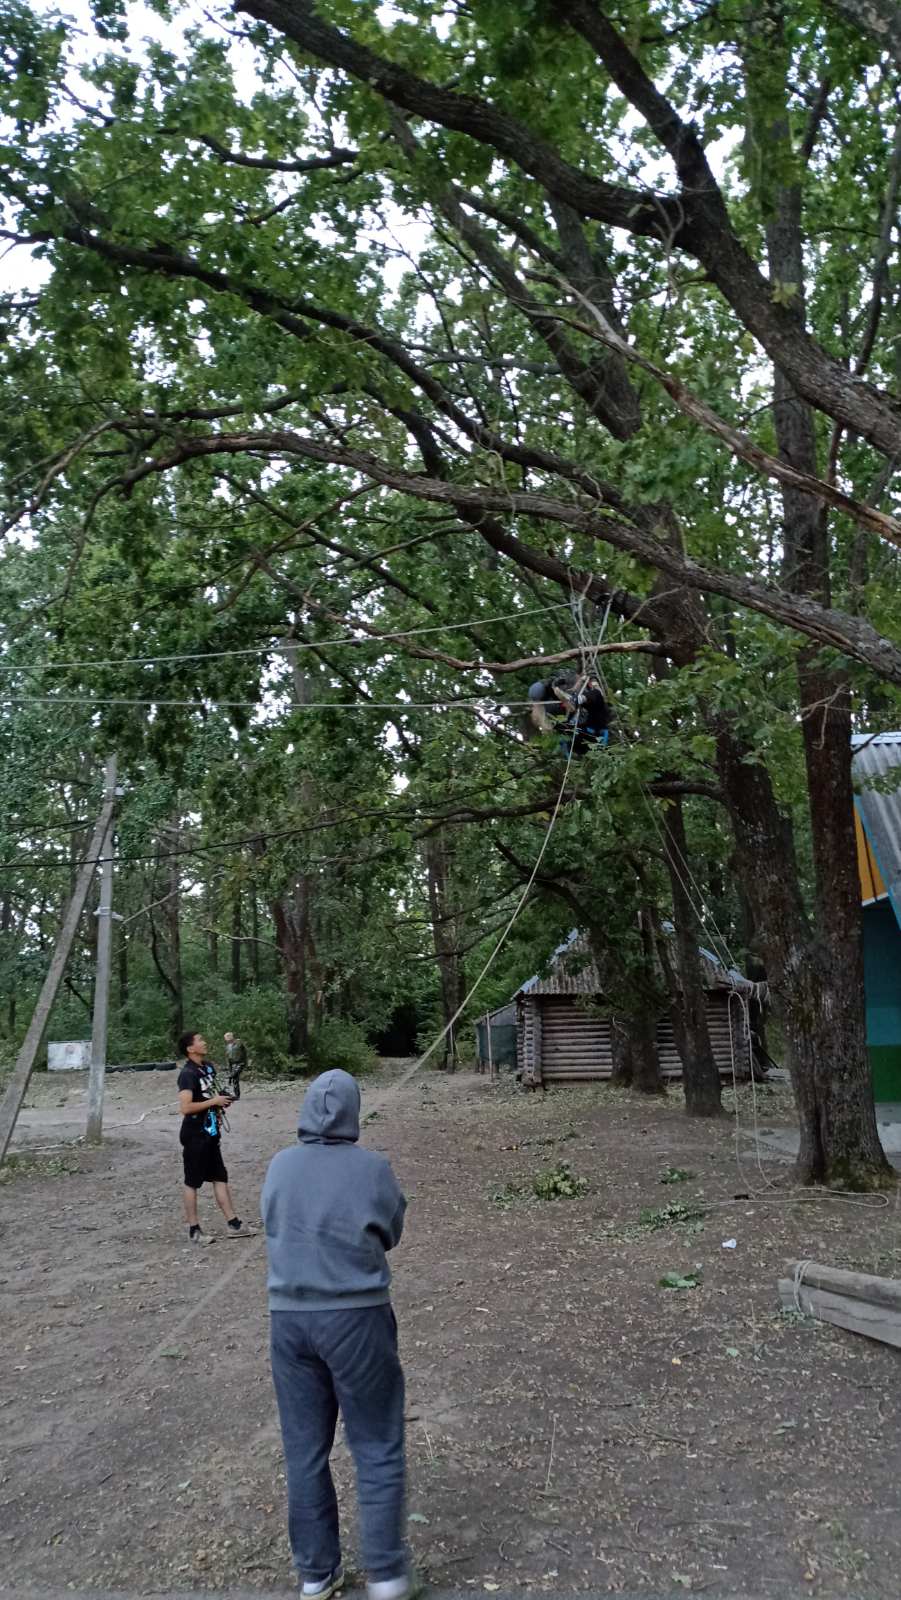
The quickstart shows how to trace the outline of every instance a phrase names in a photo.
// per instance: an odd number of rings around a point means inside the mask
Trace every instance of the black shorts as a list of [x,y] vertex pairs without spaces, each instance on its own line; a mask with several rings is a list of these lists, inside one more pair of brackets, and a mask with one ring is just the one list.
[[228,1182],[228,1175],[222,1156],[219,1138],[203,1138],[183,1144],[184,1178],[185,1187],[198,1190],[206,1182]]

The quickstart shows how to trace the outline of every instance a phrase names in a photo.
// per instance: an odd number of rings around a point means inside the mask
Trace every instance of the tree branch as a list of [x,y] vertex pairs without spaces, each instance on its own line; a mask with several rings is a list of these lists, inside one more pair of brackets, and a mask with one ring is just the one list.
[[842,14],[856,28],[866,33],[884,50],[891,55],[896,65],[901,66],[901,8],[892,0],[829,0],[833,8]]
[[[731,452],[759,472],[797,491],[811,495],[845,513],[858,523],[869,528],[894,545],[901,547],[901,520],[843,493],[836,486],[793,466],[787,461],[766,452],[747,435],[735,428],[689,391],[675,375],[646,358],[616,332],[595,304],[588,302],[572,284],[572,292],[595,319],[596,335],[602,342],[623,355],[626,360],[653,376],[685,414],[727,445]],[[594,332],[588,324],[568,322],[589,336]]]
[[[560,523],[630,554],[689,589],[720,594],[865,665],[880,677],[901,685],[901,649],[862,619],[821,605],[808,596],[788,594],[771,584],[705,567],[638,527],[604,515],[593,504],[564,502],[547,493],[504,491],[443,481],[411,473],[361,451],[291,433],[273,431],[186,439],[162,457],[141,464],[117,481],[126,493],[145,477],[166,471],[189,460],[223,454],[255,454],[267,457],[301,457],[348,468],[388,487],[429,502],[454,506],[476,526],[483,517],[513,515]],[[576,575],[562,563],[547,574],[569,590]],[[587,575],[588,594],[593,597],[591,575]]]
[[[249,156],[240,151],[229,148],[211,135],[196,133],[185,133],[184,137],[197,140],[211,150],[223,162],[265,171],[276,172],[308,174],[313,172],[332,169],[350,164],[358,159],[358,151],[338,148],[326,156],[287,161]],[[166,133],[181,133],[183,130],[167,129]]]
[[[803,397],[868,440],[883,453],[894,457],[901,446],[901,411],[891,398],[869,385],[851,383],[843,366],[816,343],[772,294],[772,287],[733,229],[695,133],[682,123],[617,36],[607,63],[613,77],[627,84],[636,104],[673,157],[683,183],[682,195],[673,197],[611,185],[572,166],[524,124],[486,100],[446,89],[387,59],[322,20],[311,0],[239,0],[239,9],[267,23],[324,62],[357,78],[393,105],[443,127],[460,131],[497,151],[541,184],[547,194],[569,203],[578,213],[688,251],[703,263],[713,283]],[[576,0],[575,13],[596,20],[599,14],[588,0]]]
[[[386,634],[360,618],[349,618],[308,597],[306,602],[335,625],[358,629],[375,639],[391,641],[404,653],[421,659],[439,662],[459,672],[483,672],[498,676],[522,671],[533,666],[560,664],[583,659],[586,653],[584,647],[579,646],[553,654],[534,655],[507,662],[499,662],[461,659],[442,651],[398,639],[397,634]],[[592,647],[591,656],[602,654],[643,653],[660,657],[668,654],[665,644],[658,642],[636,641],[615,641]]]

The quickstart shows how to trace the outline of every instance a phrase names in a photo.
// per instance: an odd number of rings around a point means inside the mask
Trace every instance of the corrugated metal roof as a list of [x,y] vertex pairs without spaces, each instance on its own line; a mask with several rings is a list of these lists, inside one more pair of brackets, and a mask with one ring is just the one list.
[[[522,984],[517,993],[535,995],[600,995],[603,991],[603,985],[596,965],[589,955],[586,937],[577,929],[550,956],[547,976],[535,975]],[[711,951],[698,947],[705,984],[709,989],[726,988],[745,993],[752,993],[756,986],[735,968],[727,969]],[[666,931],[671,933],[671,924],[665,924]]]
[[[856,790],[855,803],[879,873],[885,885],[896,916],[901,924],[901,732],[889,732],[876,735],[857,735],[852,737],[853,754],[852,769]],[[867,780],[882,779],[896,775],[900,786],[888,790],[869,788]]]

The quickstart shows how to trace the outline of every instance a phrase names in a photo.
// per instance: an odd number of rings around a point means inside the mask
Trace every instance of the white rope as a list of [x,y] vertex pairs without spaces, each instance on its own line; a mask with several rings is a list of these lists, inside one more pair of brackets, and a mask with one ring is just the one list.
[[597,675],[604,689],[605,697],[609,702],[610,696],[597,663],[600,650],[606,630],[611,611],[613,600],[612,590],[608,596],[606,608],[603,615],[600,631],[597,640],[592,647],[590,644],[587,654],[589,665],[586,670],[592,674]]
[[805,1273],[812,1263],[809,1259],[800,1261],[796,1265],[793,1280],[793,1297],[795,1310],[800,1315],[811,1315],[809,1311],[805,1312],[800,1302],[800,1291]]

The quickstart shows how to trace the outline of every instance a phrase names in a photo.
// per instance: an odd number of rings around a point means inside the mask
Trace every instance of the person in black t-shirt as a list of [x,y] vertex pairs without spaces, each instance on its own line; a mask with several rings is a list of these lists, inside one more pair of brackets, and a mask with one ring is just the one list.
[[178,1042],[179,1055],[184,1057],[177,1080],[182,1121],[180,1133],[184,1164],[184,1209],[191,1242],[207,1246],[214,1238],[201,1229],[198,1212],[198,1191],[206,1181],[212,1183],[216,1201],[225,1218],[228,1237],[244,1237],[253,1234],[236,1214],[228,1184],[228,1175],[221,1153],[222,1114],[232,1102],[232,1097],[217,1092],[215,1066],[207,1058],[207,1043],[200,1034],[192,1031],[182,1035]]

